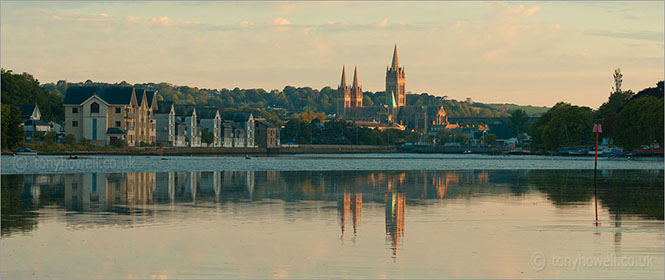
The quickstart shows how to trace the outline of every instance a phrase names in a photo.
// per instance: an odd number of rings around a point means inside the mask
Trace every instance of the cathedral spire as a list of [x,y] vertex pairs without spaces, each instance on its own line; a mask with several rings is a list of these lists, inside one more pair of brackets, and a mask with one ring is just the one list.
[[341,81],[340,86],[342,88],[346,87],[346,79],[345,70],[345,66],[343,66]]
[[358,80],[357,67],[355,67],[354,72],[353,87],[355,88],[359,87]]
[[395,44],[393,57],[392,61],[392,65],[391,68],[394,69],[399,69],[399,62],[397,48],[396,44]]

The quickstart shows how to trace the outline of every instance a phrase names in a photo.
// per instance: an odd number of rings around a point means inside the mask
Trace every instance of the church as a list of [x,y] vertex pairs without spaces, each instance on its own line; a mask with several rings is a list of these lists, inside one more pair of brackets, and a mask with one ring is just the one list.
[[387,129],[428,130],[431,126],[448,124],[446,113],[443,106],[406,106],[405,73],[404,68],[399,65],[397,46],[395,46],[391,65],[386,69],[386,80],[385,91],[387,99],[384,106],[363,106],[363,95],[362,88],[359,84],[357,68],[354,71],[353,82],[351,86],[347,86],[345,69],[343,66],[341,81],[338,87],[337,112],[337,119],[353,122],[360,126],[373,127],[381,129]]

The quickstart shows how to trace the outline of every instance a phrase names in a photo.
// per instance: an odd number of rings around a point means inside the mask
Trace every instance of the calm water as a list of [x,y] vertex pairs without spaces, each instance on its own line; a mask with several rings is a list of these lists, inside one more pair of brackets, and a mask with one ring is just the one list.
[[[2,278],[236,278],[240,277],[261,278],[537,278],[662,278],[664,273],[663,170],[599,170],[595,188],[592,170],[524,170],[336,171],[249,171],[36,174],[2,175]],[[599,225],[595,223],[596,197]]]

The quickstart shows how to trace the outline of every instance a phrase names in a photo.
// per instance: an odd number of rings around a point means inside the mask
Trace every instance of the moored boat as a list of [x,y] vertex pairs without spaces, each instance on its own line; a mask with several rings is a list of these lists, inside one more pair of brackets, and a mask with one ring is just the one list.
[[13,153],[17,155],[37,155],[37,150],[30,149],[30,148],[23,147],[21,148],[20,148],[12,150]]

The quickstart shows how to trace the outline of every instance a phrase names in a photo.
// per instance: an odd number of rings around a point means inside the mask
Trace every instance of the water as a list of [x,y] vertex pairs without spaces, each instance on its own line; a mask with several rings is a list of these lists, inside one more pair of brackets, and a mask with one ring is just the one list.
[[[508,170],[523,169],[575,169],[594,169],[594,157],[570,157],[486,155],[404,154],[339,154],[337,155],[294,155],[253,157],[249,159],[242,157],[185,157],[137,156],[81,156],[73,161],[66,156],[1,156],[2,174],[52,174],[56,173],[123,172],[211,171],[227,170],[242,171],[310,171],[355,170],[371,171],[376,170],[459,170],[504,169]],[[665,169],[663,158],[601,158],[598,163],[598,169]]]
[[[367,170],[385,160],[360,157],[358,170],[316,170],[333,163],[320,163],[308,171],[291,171],[283,166],[273,166],[277,171],[235,169],[210,172],[145,172],[26,174],[2,174],[2,255],[0,272],[3,279],[42,278],[74,279],[109,278],[473,278],[659,278],[664,274],[663,169],[601,169],[594,189],[593,170],[555,169],[499,169],[504,162],[491,159],[457,159],[459,166],[471,166],[475,162],[495,161],[495,169],[431,170]],[[289,157],[285,159],[210,159],[242,162],[267,160],[292,162],[302,157]],[[595,224],[595,200],[597,196],[599,225]],[[538,162],[524,161],[523,165],[539,166]],[[354,166],[345,156],[345,165]]]

